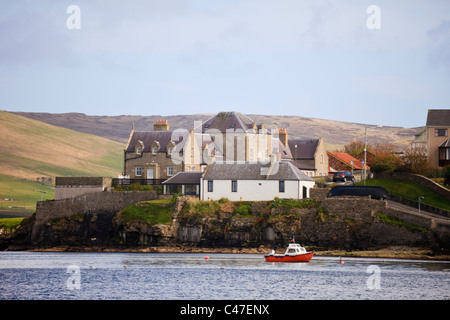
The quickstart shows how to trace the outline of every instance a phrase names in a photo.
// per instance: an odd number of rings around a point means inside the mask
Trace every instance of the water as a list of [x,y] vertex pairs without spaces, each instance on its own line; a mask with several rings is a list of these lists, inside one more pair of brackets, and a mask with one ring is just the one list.
[[208,254],[209,260],[204,260],[205,254],[97,253],[0,252],[0,300],[7,300],[75,300],[123,299],[144,300],[236,300],[297,300],[302,299],[319,300],[367,300],[387,299],[392,300],[448,300],[450,296],[450,262],[362,258],[345,258],[343,265],[334,257],[314,257],[310,263],[266,263],[262,255],[250,254]]

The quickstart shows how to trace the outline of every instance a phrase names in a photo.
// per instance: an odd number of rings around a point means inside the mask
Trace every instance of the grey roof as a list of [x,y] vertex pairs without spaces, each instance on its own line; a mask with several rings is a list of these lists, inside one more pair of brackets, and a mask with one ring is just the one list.
[[193,172],[179,172],[170,178],[163,182],[163,184],[200,184],[200,179],[203,173],[204,172],[191,171]]
[[[137,142],[140,141],[144,144],[143,152],[150,152],[150,149],[153,142],[156,141],[160,144],[159,152],[166,152],[166,147],[172,139],[172,131],[135,131],[132,136],[128,145],[126,152],[134,152],[134,149]],[[186,137],[183,136],[183,138],[180,137],[178,141],[172,141],[176,144],[185,140]],[[180,136],[177,132],[176,138]],[[187,136],[188,133],[184,134]]]
[[314,181],[314,180],[290,163],[286,161],[278,162],[270,171],[270,165],[264,165],[260,163],[255,164],[243,163],[235,163],[231,164],[221,163],[216,163],[209,165],[204,174],[203,179],[208,180],[291,180]]
[[225,133],[227,129],[232,129],[236,130],[240,129],[244,131],[244,132],[252,128],[253,120],[239,112],[219,112],[219,113],[206,121],[202,125],[202,133],[209,129],[217,129],[224,133]]
[[427,119],[426,126],[430,126],[437,127],[441,126],[446,127],[450,127],[450,109],[430,109],[429,111],[428,109],[428,114]]
[[301,170],[316,171],[316,168],[308,162],[310,162],[311,161],[303,160],[303,161],[287,159],[287,160],[282,159],[282,161],[290,162],[290,163],[296,167]]
[[318,145],[319,143],[319,139],[289,139],[288,142],[289,148],[292,154],[293,159],[313,159]]

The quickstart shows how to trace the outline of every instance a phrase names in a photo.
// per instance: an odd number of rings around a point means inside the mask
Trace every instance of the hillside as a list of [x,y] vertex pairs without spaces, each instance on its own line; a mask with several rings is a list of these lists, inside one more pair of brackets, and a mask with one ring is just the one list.
[[[2,170],[0,174],[0,188],[1,210],[10,207],[20,207],[19,209],[33,210],[32,202],[41,199],[44,194],[38,190],[45,191],[47,200],[53,191],[47,187],[52,185],[55,176],[111,176],[115,177],[121,172],[123,164],[123,144],[100,137],[55,126],[4,111],[0,111],[0,160]],[[5,202],[5,198],[13,198],[14,202]]]
[[[145,116],[130,115],[112,116],[90,116],[79,113],[52,114],[48,113],[15,113],[24,116],[58,126],[107,138],[125,144],[130,132],[132,123],[135,123],[136,130],[152,130],[155,119],[167,119],[172,129],[182,128],[189,129],[193,127],[195,121],[205,121],[215,114],[211,113],[188,115],[161,116],[157,115]],[[292,116],[262,115],[249,114],[248,116],[258,123],[264,122],[268,128],[286,128],[290,138],[323,138],[329,150],[341,149],[346,144],[354,140],[364,140],[364,124]],[[368,143],[391,143],[401,147],[408,145],[413,139],[418,128],[389,127],[384,126],[380,128],[368,129]]]

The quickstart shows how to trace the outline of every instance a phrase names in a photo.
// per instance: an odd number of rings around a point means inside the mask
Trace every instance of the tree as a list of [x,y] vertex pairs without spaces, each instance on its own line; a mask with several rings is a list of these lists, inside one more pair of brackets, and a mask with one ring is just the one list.
[[431,171],[431,167],[427,159],[427,153],[426,146],[422,145],[414,144],[416,145],[410,144],[404,151],[404,166],[410,169],[414,173],[423,175],[427,176]]

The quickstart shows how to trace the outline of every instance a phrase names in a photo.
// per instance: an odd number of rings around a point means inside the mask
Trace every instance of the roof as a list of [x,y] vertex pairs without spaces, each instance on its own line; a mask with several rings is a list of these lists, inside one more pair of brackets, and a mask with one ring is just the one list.
[[259,163],[255,164],[245,163],[239,164],[216,163],[209,165],[204,174],[203,179],[208,180],[290,180],[315,181],[286,160],[281,162],[276,162],[271,171],[270,165],[266,165]]
[[314,156],[319,143],[319,139],[289,139],[288,142],[289,148],[291,152],[294,159],[314,159]]
[[219,112],[219,113],[206,121],[202,125],[202,133],[209,129],[217,129],[223,133],[225,133],[227,129],[231,129],[236,130],[240,129],[245,132],[249,129],[251,129],[254,122],[253,120],[239,112]]
[[[156,141],[160,144],[159,152],[166,152],[166,147],[172,139],[172,131],[135,131],[132,135],[125,151],[128,152],[134,152],[134,149],[137,142],[141,141],[144,146],[143,152],[150,152],[150,149],[153,142]],[[183,133],[177,133],[176,136],[180,140],[176,141],[172,141],[176,144],[181,143],[179,142],[185,141],[185,137],[180,137],[180,134],[183,135]],[[187,132],[184,134],[187,136]]]
[[441,126],[446,127],[450,127],[450,109],[429,109],[428,112],[426,126],[438,127]]
[[200,184],[200,179],[203,173],[204,172],[193,171],[191,172],[179,172],[173,176],[162,183],[163,184]]
[[292,159],[286,160],[282,159],[282,161],[290,162],[290,163],[296,167],[301,170],[314,171],[318,170],[313,166],[301,161],[295,160],[290,160]]
[[450,148],[450,139],[446,139],[440,146],[439,144],[439,148]]
[[[353,161],[353,168],[357,170],[361,170],[364,169],[362,162],[354,157],[347,153],[341,152],[336,152],[328,151],[327,153],[334,158],[348,166],[352,166],[351,161]],[[369,167],[367,164],[366,169],[370,169],[370,165]]]

